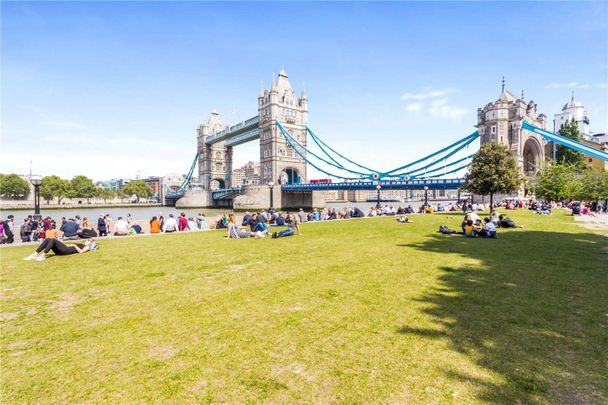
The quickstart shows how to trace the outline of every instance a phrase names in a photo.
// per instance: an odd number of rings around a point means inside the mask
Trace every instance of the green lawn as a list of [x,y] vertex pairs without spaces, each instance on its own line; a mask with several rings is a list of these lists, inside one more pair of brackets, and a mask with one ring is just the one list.
[[3,403],[145,402],[408,403],[608,403],[608,237],[578,226],[563,211],[546,218],[522,212],[511,216],[526,229],[500,231],[498,240],[472,239],[435,233],[441,223],[457,229],[462,215],[414,215],[415,224],[400,224],[390,218],[331,222],[302,225],[303,236],[272,240],[225,240],[223,232],[190,233],[102,241],[100,251],[72,257],[55,257],[42,262],[23,262],[31,247],[1,249],[1,390]]

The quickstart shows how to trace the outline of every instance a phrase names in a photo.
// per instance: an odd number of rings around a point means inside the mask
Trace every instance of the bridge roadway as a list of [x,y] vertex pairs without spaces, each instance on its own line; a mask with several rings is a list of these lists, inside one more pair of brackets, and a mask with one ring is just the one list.
[[465,183],[465,179],[437,179],[415,180],[396,180],[374,181],[358,181],[334,183],[316,183],[294,184],[285,184],[280,186],[283,191],[306,191],[339,190],[376,190],[378,185],[384,190],[421,190],[428,186],[428,190],[447,189],[454,189],[458,188]]
[[230,126],[219,132],[209,136],[206,138],[205,143],[209,145],[224,141],[226,147],[236,146],[260,138],[258,123],[259,125],[259,116],[256,116],[236,124]]
[[[423,190],[426,186],[429,190],[452,189],[456,189],[465,183],[465,179],[428,179],[426,180],[405,180],[383,181],[360,181],[332,183],[314,183],[292,184],[285,184],[281,185],[281,191],[299,192],[333,190],[376,190],[379,184],[382,190]],[[242,193],[240,186],[228,189],[220,189],[212,191],[212,197],[214,200],[223,199],[230,199]]]

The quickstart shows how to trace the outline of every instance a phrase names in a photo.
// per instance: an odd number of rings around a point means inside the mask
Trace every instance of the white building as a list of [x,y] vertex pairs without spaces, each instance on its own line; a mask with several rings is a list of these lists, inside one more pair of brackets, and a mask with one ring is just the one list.
[[579,132],[582,138],[586,140],[593,141],[592,134],[589,128],[589,113],[585,109],[581,102],[574,100],[574,94],[572,94],[571,100],[565,104],[560,113],[554,115],[553,126],[554,133],[558,133],[562,125],[574,118],[578,125]]

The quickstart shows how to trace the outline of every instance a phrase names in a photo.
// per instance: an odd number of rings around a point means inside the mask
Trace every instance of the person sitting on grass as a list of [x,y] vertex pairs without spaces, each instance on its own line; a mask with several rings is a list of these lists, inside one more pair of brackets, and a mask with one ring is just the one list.
[[151,234],[155,234],[160,233],[161,227],[160,228],[160,223],[156,216],[153,216],[150,222],[150,232]]
[[77,234],[80,227],[78,223],[72,218],[69,218],[68,221],[61,226],[60,231],[64,233],[63,234],[64,239],[76,239],[78,238],[78,234]]
[[468,219],[465,224],[463,230],[463,235],[468,238],[473,238],[477,236],[474,230],[474,224],[472,220]]
[[92,250],[96,250],[97,245],[92,239],[88,239],[82,244],[75,244],[67,245],[57,239],[45,238],[43,241],[32,255],[26,257],[25,260],[31,260],[42,261],[46,259],[47,254],[51,251],[56,255],[62,255],[81,254]]
[[254,233],[259,231],[265,234],[268,234],[269,232],[267,224],[264,222],[264,218],[259,212],[258,214],[254,214],[251,223],[251,232],[255,232]]
[[285,218],[281,212],[279,212],[275,219],[275,225],[278,226],[284,226],[285,224]]
[[118,217],[118,219],[115,225],[114,231],[114,236],[124,236],[128,235],[129,230],[129,226],[127,222],[122,217]]
[[523,228],[523,226],[521,225],[516,225],[516,223],[509,217],[503,214],[499,215],[499,224],[498,222],[499,227],[504,228]]
[[288,228],[280,232],[274,232],[272,236],[273,238],[277,238],[291,236],[297,233],[297,235],[301,235],[298,224],[297,216],[293,215],[289,213],[287,216],[286,221]]
[[490,220],[491,219],[487,217],[483,219],[485,223],[485,228],[480,234],[480,236],[488,238],[496,238],[497,236],[496,227],[494,223]]
[[482,236],[485,230],[482,222],[481,219],[477,219],[479,220],[474,221],[473,226],[473,230],[476,236]]

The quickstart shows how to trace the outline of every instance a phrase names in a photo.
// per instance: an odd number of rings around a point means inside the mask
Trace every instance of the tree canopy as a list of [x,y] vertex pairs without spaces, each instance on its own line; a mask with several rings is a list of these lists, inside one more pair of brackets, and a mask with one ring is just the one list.
[[51,199],[56,198],[58,199],[58,204],[60,204],[62,199],[68,196],[72,191],[72,186],[70,181],[66,180],[54,175],[49,176],[45,176],[42,181],[40,188],[40,195],[49,203]]
[[[563,164],[569,164],[581,169],[585,167],[584,160],[584,154],[568,147],[561,145],[557,145],[556,150],[556,162]],[[559,132],[561,135],[576,141],[581,142],[581,139],[577,122],[573,117],[572,119],[561,125]]]
[[493,205],[493,195],[496,193],[511,193],[517,190],[522,183],[523,179],[514,157],[507,146],[494,142],[483,144],[478,152],[473,156],[469,171],[465,177],[466,182],[463,186],[463,189],[476,194],[485,195],[490,195],[490,204]]
[[550,163],[537,173],[538,182],[535,187],[534,191],[537,196],[541,196],[549,200],[555,201],[559,201],[572,197],[574,184],[577,173],[577,169],[576,166],[569,164],[560,164]]
[[29,186],[28,181],[24,179],[16,174],[0,174],[0,195],[6,197],[14,198],[19,197],[27,197],[30,190]]
[[72,194],[74,197],[89,198],[95,197],[97,193],[97,189],[95,185],[92,180],[87,177],[82,175],[79,175],[74,177],[71,181],[72,190]]
[[97,197],[103,199],[106,204],[108,199],[113,199],[117,194],[115,190],[113,190],[105,188],[102,188],[97,191]]
[[590,201],[608,200],[608,172],[588,172],[576,184],[573,188],[573,198]]
[[127,196],[131,196],[135,195],[138,198],[142,198],[149,197],[153,195],[153,191],[151,187],[146,183],[142,180],[134,180],[126,184],[122,189],[123,194]]

